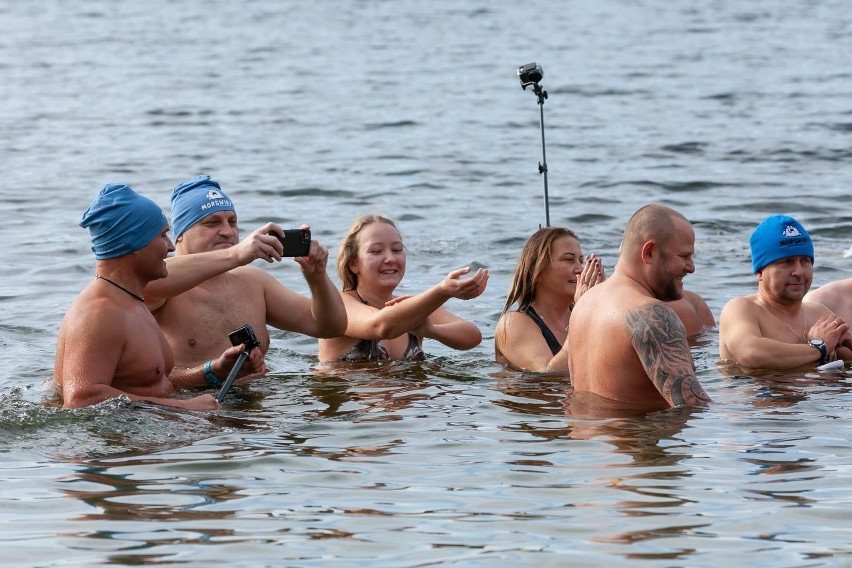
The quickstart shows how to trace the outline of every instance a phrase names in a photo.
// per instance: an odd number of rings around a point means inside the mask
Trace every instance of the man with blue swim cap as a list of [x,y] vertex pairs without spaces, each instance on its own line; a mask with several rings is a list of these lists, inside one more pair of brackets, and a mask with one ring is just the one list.
[[852,360],[852,335],[849,324],[821,303],[802,302],[813,281],[814,248],[811,237],[802,225],[795,218],[785,215],[770,215],[759,224],[750,237],[752,268],[758,283],[758,290],[755,294],[731,299],[723,308],[720,318],[720,355],[722,359],[734,360],[745,368],[787,369],[824,365],[837,359]]
[[[160,207],[124,184],[107,184],[81,217],[80,226],[89,229],[96,262],[95,279],[87,285],[71,305],[62,322],[57,340],[54,374],[54,381],[60,389],[64,406],[70,408],[85,407],[118,396],[170,406],[198,410],[219,408],[216,399],[209,394],[189,399],[172,399],[176,387],[206,386],[203,368],[173,371],[175,356],[145,302],[144,289],[149,281],[164,278],[168,272],[165,257],[175,249],[168,235],[169,225]],[[216,357],[219,368],[231,368],[242,350],[240,345]],[[263,358],[258,353],[243,366],[243,375],[264,370]]]
[[[263,269],[248,265],[259,258],[269,263],[282,260],[283,244],[272,232],[284,235],[283,228],[270,221],[240,240],[235,205],[218,183],[205,174],[175,185],[171,196],[173,228],[177,254],[168,260],[169,277],[149,284],[145,291],[154,315],[173,348],[177,365],[190,367],[200,365],[208,368],[210,359],[229,345],[229,333],[247,324],[251,325],[260,344],[260,352],[266,353],[269,346],[269,333],[266,325],[315,337],[338,337],[346,331],[347,319],[342,300],[326,271],[328,250],[317,241],[311,240],[308,256],[294,257],[311,292],[310,298],[292,291]],[[207,377],[211,385],[216,385],[226,376],[213,366]]]

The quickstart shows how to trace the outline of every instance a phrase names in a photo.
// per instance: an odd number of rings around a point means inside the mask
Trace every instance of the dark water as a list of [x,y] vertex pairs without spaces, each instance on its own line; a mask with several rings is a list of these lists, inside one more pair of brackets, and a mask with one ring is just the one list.
[[[16,566],[164,565],[303,566],[589,566],[850,565],[850,374],[746,375],[717,366],[717,337],[710,332],[693,347],[700,380],[715,402],[707,409],[601,419],[577,418],[561,381],[508,372],[493,362],[493,331],[521,244],[544,220],[538,104],[532,93],[522,91],[514,69],[532,60],[543,65],[551,222],[579,232],[585,252],[597,252],[611,271],[625,220],[649,201],[671,204],[695,222],[698,269],[686,285],[706,297],[716,317],[728,298],[752,291],[747,235],[766,214],[791,213],[812,232],[817,254],[815,285],[851,275],[852,213],[849,206],[852,148],[852,19],[846,3],[777,1],[678,3],[660,1],[494,2],[126,2],[58,1],[0,3],[0,190],[7,214],[0,228],[0,364],[0,516],[4,562]],[[377,210],[398,218],[410,252],[404,291],[416,293],[434,284],[453,268],[471,263],[487,266],[493,276],[485,296],[448,307],[481,326],[485,341],[464,354],[428,343],[429,361],[344,371],[315,368],[315,341],[275,331],[268,378],[239,390],[219,414],[195,414],[109,403],[73,412],[43,406],[58,326],[68,304],[91,277],[94,263],[78,217],[104,183],[126,182],[167,208],[171,186],[201,172],[215,177],[236,201],[244,230],[272,219],[287,226],[306,223],[331,250],[355,214]],[[294,264],[269,268],[287,286],[307,292]]]

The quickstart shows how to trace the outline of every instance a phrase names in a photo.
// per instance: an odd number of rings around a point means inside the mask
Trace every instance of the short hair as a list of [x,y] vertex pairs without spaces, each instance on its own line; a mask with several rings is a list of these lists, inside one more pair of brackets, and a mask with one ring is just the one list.
[[570,237],[580,241],[575,233],[567,228],[555,227],[546,227],[538,230],[527,240],[523,248],[514,273],[503,311],[505,314],[516,301],[520,310],[526,309],[531,303],[537,287],[544,271],[550,263],[552,258],[552,244],[558,239],[564,237]]
[[659,204],[649,204],[636,211],[628,221],[624,231],[623,244],[628,250],[632,250],[650,240],[654,240],[664,244],[676,233],[673,221],[679,219],[689,223],[685,216],[670,207]]
[[357,289],[357,275],[350,270],[349,263],[357,258],[358,246],[359,246],[358,237],[362,229],[368,225],[374,223],[384,223],[390,225],[399,232],[397,225],[392,219],[378,214],[366,214],[356,218],[342,239],[339,250],[337,260],[337,272],[342,284],[342,291],[348,291]]

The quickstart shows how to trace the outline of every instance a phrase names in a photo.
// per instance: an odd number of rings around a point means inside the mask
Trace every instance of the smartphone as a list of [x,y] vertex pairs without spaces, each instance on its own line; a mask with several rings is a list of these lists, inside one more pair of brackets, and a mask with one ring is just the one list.
[[286,229],[283,237],[273,230],[267,234],[277,237],[283,246],[283,257],[295,257],[306,256],[310,253],[311,235],[310,229]]

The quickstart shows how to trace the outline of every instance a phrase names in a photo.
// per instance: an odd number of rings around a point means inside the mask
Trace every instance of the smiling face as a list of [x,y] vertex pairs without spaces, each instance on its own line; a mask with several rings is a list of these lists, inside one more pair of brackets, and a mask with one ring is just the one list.
[[168,235],[169,227],[165,226],[161,232],[144,247],[134,253],[141,258],[146,269],[146,278],[150,281],[167,277],[168,272],[165,260],[169,253],[175,250],[174,246]]
[[756,274],[759,284],[760,290],[773,300],[782,303],[799,303],[811,287],[813,276],[813,265],[809,256],[791,256],[768,264]]
[[653,266],[649,280],[652,291],[657,299],[664,301],[670,301],[680,299],[683,295],[683,277],[696,271],[693,260],[694,248],[694,231],[688,221],[678,218],[673,219],[674,230],[667,238],[656,243],[657,259]]
[[179,254],[188,254],[211,251],[223,248],[229,248],[239,243],[239,233],[236,213],[232,211],[219,211],[203,218],[178,237],[177,248]]
[[365,287],[390,293],[395,289],[405,274],[406,260],[405,250],[399,233],[395,227],[389,224],[380,222],[374,222],[363,227],[358,235],[358,243],[356,257],[348,262],[348,268],[357,278],[358,288]]
[[535,295],[553,294],[566,297],[573,301],[576,290],[578,275],[582,273],[583,259],[579,242],[571,236],[563,236],[554,240],[551,246],[551,259],[549,264],[541,274],[538,281],[535,285]]

